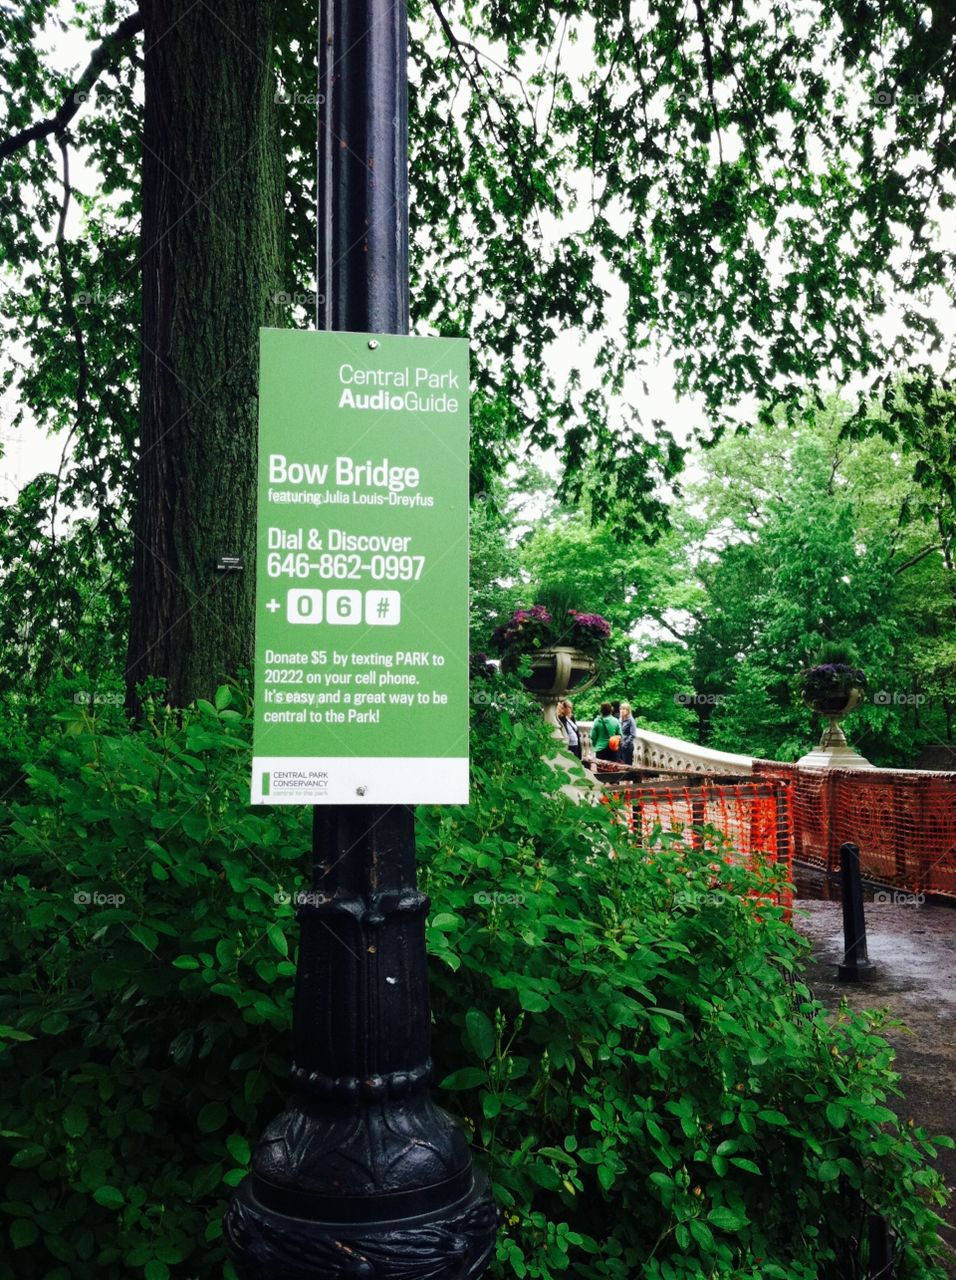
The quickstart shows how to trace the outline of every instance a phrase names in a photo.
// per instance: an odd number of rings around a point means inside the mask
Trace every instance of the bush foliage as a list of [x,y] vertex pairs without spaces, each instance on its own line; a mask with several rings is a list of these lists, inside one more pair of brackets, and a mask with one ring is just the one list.
[[[767,877],[733,864],[713,833],[695,850],[671,833],[638,850],[609,807],[576,805],[560,793],[540,721],[505,715],[492,683],[476,704],[472,805],[418,811],[422,880],[433,901],[428,927],[440,1100],[465,1121],[506,1215],[492,1277],[813,1277],[830,1275],[863,1200],[887,1215],[899,1239],[900,1277],[940,1277],[934,1207],[944,1197],[926,1134],[902,1124],[885,1103],[896,1087],[889,1050],[869,1019],[844,1011],[831,1026],[797,980],[804,944],[765,896]],[[72,707],[0,824],[3,932],[0,989],[0,1127],[10,1166],[3,1178],[1,1276],[164,1280],[229,1275],[219,1224],[227,1196],[248,1168],[249,1146],[284,1097],[296,931],[288,898],[305,876],[306,811],[248,807],[248,710],[240,691],[223,687],[212,702],[174,716],[156,708],[136,735],[80,706]],[[506,705],[516,713],[523,695],[509,688]]]

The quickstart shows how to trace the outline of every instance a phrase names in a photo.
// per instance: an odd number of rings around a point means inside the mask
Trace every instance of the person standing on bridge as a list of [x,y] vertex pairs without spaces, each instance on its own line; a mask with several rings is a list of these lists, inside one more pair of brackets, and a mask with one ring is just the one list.
[[609,761],[617,761],[620,755],[621,725],[617,718],[612,715],[612,708],[610,702],[603,702],[600,707],[600,711],[592,726],[591,739],[597,759]]
[[566,742],[568,750],[580,760],[582,753],[582,749],[577,725],[574,719],[572,703],[568,699],[558,703],[556,711],[558,726]]
[[628,766],[633,764],[636,741],[636,725],[630,704],[623,701],[620,705],[620,720],[621,736],[620,761]]

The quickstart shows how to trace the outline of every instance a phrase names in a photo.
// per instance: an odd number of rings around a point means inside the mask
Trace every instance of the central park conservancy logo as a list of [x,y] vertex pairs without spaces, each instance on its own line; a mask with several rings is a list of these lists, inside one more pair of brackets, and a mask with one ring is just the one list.
[[327,794],[329,776],[327,771],[309,771],[295,770],[271,771],[267,770],[262,772],[262,796],[265,798],[280,792],[307,792],[311,794]]

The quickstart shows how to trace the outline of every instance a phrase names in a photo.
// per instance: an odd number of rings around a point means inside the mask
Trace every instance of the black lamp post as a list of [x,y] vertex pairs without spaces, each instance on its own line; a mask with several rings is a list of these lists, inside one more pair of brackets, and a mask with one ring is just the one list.
[[[238,1274],[246,1280],[458,1280],[480,1276],[491,1259],[498,1217],[486,1178],[473,1169],[466,1138],[457,1124],[430,1099],[430,1022],[424,925],[429,900],[416,889],[414,811],[409,807],[315,807],[311,890],[298,910],[302,936],[294,1006],[292,1098],[255,1147],[250,1176],[238,1187],[224,1221]],[[322,0],[319,33],[319,121],[318,326],[329,330],[374,333],[408,333],[406,0]]]

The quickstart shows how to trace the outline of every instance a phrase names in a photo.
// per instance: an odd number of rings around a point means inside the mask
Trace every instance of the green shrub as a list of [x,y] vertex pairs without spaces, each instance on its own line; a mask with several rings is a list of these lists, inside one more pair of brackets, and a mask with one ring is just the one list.
[[[650,851],[638,850],[607,808],[571,805],[541,754],[548,741],[539,721],[511,722],[490,690],[477,704],[472,805],[419,811],[422,882],[434,899],[427,932],[433,960],[434,1052],[444,1084],[440,1100],[465,1118],[507,1215],[492,1277],[813,1277],[829,1275],[857,1195],[887,1215],[901,1240],[901,1276],[937,1277],[934,1204],[943,1198],[926,1135],[901,1126],[884,1103],[895,1087],[890,1051],[864,1018],[844,1013],[832,1029],[808,1000],[797,1018],[787,974],[798,970],[803,946],[775,907],[747,894],[768,884],[727,863],[714,836],[699,851],[663,834]],[[76,706],[63,716],[62,733],[28,771],[28,792],[0,821],[3,933],[0,939],[0,1131],[11,1165],[3,1180],[0,1276],[166,1280],[227,1276],[220,1222],[226,1199],[248,1166],[249,1144],[280,1108],[285,1090],[295,928],[286,898],[305,876],[309,814],[297,808],[248,807],[248,710],[239,692],[221,689],[214,701],[173,717],[156,711],[143,731],[132,735]],[[508,688],[507,705],[519,714],[524,695]]]
[[62,1280],[84,1275],[121,1278],[222,1275],[221,1216],[224,1198],[248,1165],[248,1140],[279,1107],[289,1056],[287,1040],[294,966],[288,954],[293,908],[275,900],[298,886],[308,842],[306,815],[298,809],[254,810],[248,806],[248,723],[243,702],[224,688],[211,703],[177,717],[155,711],[143,733],[130,734],[76,706],[63,716],[61,738],[28,773],[30,800],[12,804],[0,835],[3,862],[0,1020],[6,1027],[0,1074],[3,1139],[12,1156],[3,1191],[4,1234],[14,1247],[0,1249],[0,1274]]
[[480,734],[487,745],[475,772],[474,801],[467,810],[431,810],[420,841],[426,888],[443,907],[428,936],[432,953],[446,966],[433,977],[437,1058],[450,1070],[443,1087],[454,1091],[506,1214],[496,1274],[536,1277],[779,1277],[793,1280],[830,1275],[850,1230],[861,1233],[860,1199],[887,1216],[900,1238],[899,1277],[941,1276],[934,1205],[944,1201],[941,1179],[926,1166],[935,1149],[924,1133],[901,1124],[885,1102],[897,1089],[890,1048],[874,1031],[882,1020],[842,1011],[834,1026],[797,980],[807,946],[766,896],[772,869],[735,866],[713,831],[698,851],[659,831],[650,851],[637,851],[606,809],[586,812],[551,794],[537,733],[503,719]]

